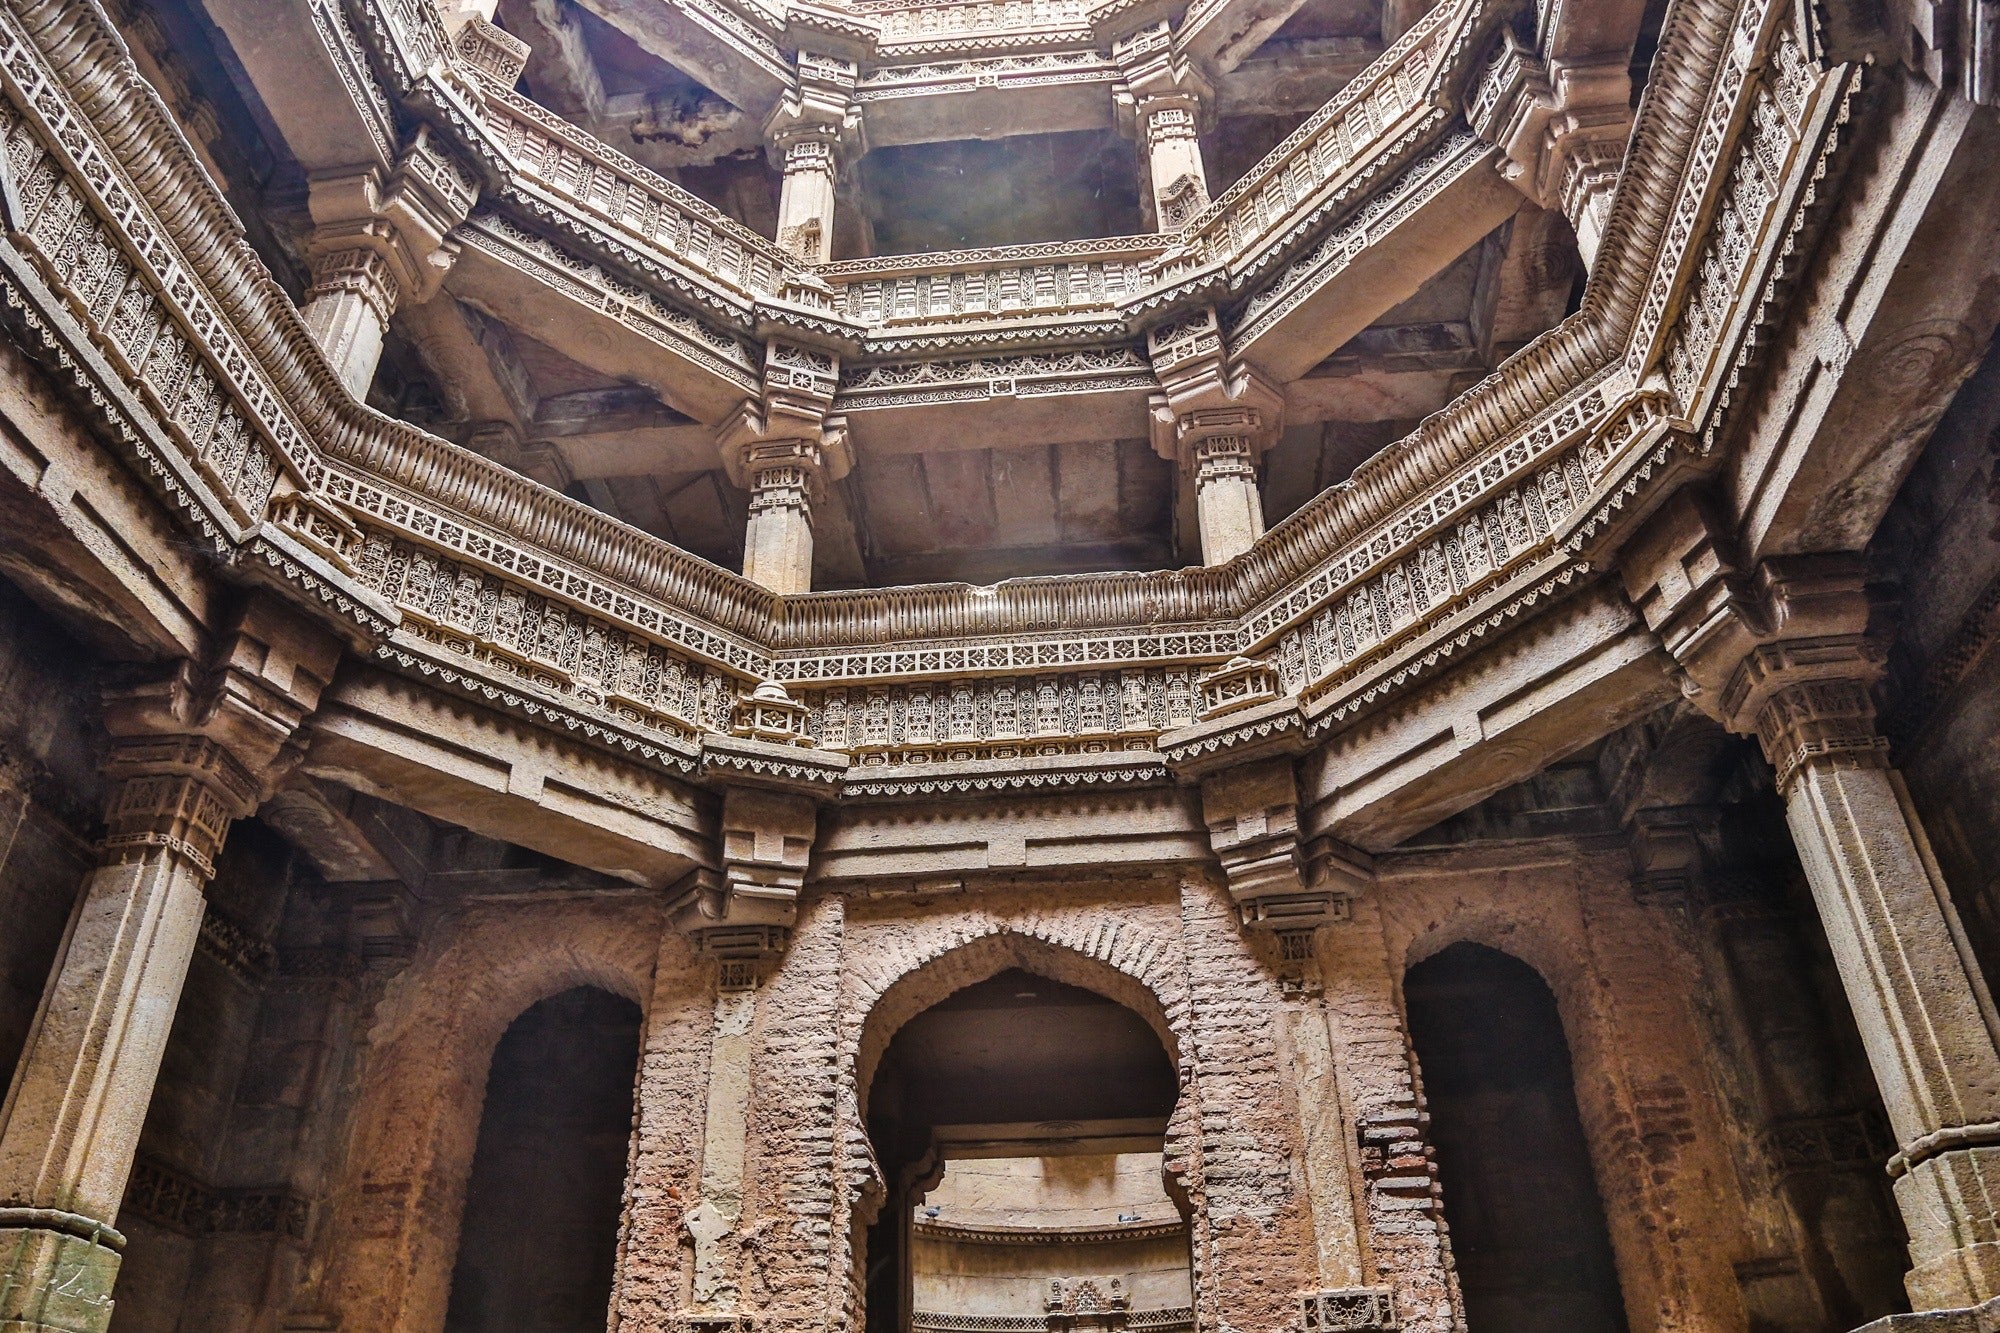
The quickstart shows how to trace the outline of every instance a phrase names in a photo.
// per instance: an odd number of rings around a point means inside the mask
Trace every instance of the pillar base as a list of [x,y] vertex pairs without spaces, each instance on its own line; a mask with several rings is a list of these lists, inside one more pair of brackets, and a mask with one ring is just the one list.
[[106,1333],[114,1307],[111,1294],[119,1266],[123,1237],[105,1227],[97,1240],[78,1233],[89,1223],[80,1217],[51,1225],[6,1225],[8,1214],[42,1210],[0,1209],[0,1333]]
[[1976,1308],[2000,1297],[2000,1219],[1996,1219],[1992,1200],[2000,1194],[2000,1147],[1981,1146],[1945,1151],[1921,1160],[1895,1180],[1894,1191],[1908,1228],[1912,1267],[1904,1279],[1912,1304],[1920,1310],[1958,1310]]
[[2000,1297],[1973,1307],[1886,1316],[1859,1327],[1852,1333],[2000,1333]]

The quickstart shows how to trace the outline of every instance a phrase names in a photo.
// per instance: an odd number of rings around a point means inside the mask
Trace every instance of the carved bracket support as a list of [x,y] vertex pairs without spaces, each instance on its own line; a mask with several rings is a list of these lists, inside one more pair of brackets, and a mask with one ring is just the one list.
[[672,909],[677,923],[694,937],[701,952],[726,960],[759,960],[778,956],[788,941],[816,837],[818,805],[833,795],[849,763],[846,754],[819,750],[806,731],[806,711],[776,682],[766,682],[736,706],[732,735],[704,735],[700,771],[703,780],[723,791],[718,840],[720,869],[699,869],[678,886]]

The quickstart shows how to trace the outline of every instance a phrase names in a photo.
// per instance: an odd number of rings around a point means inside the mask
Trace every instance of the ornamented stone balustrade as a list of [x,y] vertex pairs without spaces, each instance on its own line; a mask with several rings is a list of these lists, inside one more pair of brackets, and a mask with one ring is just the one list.
[[885,66],[863,76],[858,83],[854,100],[864,107],[897,98],[959,94],[981,89],[1012,91],[1078,84],[1113,84],[1118,78],[1117,66],[1094,51],[1051,51]]
[[1092,316],[1124,335],[1120,306],[1145,290],[1144,266],[1166,248],[1159,237],[1119,237],[881,259],[850,260],[828,265],[818,271],[835,288],[837,309],[849,319],[889,335],[910,331],[941,335],[956,326],[1033,323],[1046,327],[1050,321]]
[[[1663,40],[1705,43],[1717,53],[1709,89],[1650,88],[1639,110],[1636,153],[1612,209],[1601,263],[1581,312],[1226,565],[1204,569],[778,597],[469,453],[360,408],[340,389],[294,309],[238,239],[233,218],[143,81],[104,77],[121,57],[84,6],[29,30],[14,3],[0,5],[0,115],[11,238],[0,250],[7,309],[72,373],[147,474],[240,576],[285,585],[346,615],[385,660],[509,709],[692,772],[701,732],[727,730],[736,700],[765,679],[786,683],[823,748],[856,750],[864,769],[972,759],[1039,763],[1075,755],[1147,760],[1149,738],[1193,715],[1193,680],[1239,654],[1265,660],[1321,731],[1423,678],[1488,632],[1585,576],[1590,548],[1697,437],[1768,316],[1773,273],[1803,217],[1854,81],[1849,69],[1821,70],[1773,0],[1682,0]],[[1685,314],[1663,328],[1672,293],[1686,290]],[[77,111],[84,88],[100,101],[91,118]]]
[[881,4],[863,0],[854,8],[881,23],[881,48],[890,52],[936,54],[974,49],[992,50],[1012,45],[1092,44],[1092,5],[1086,0],[955,0],[926,4]]
[[1268,262],[1272,244],[1294,236],[1352,200],[1360,189],[1447,120],[1451,76],[1467,59],[1489,7],[1485,0],[1452,0],[1438,6],[1197,216],[1180,232],[1181,246],[1160,261],[1157,280],[1167,285],[1215,265],[1227,265],[1233,273],[1253,271]]
[[[401,95],[435,105],[502,180],[501,196],[557,233],[569,233],[660,287],[659,295],[731,325],[736,336],[751,336],[755,302],[778,295],[797,260],[711,207],[514,92],[473,43],[448,44],[436,15],[423,7],[372,0],[365,7],[402,77]],[[1103,308],[1129,322],[1170,308],[1220,265],[1230,290],[1239,290],[1389,180],[1442,131],[1491,0],[1456,0],[1433,11],[1175,238],[1146,256],[1138,274],[1105,268]],[[859,99],[958,86],[1038,86],[1053,80],[1102,80],[1110,69],[1094,52],[1068,52],[883,67],[863,78]],[[980,50],[992,48],[990,29],[1016,24],[1042,41],[1074,11],[1083,40],[1120,5],[1089,7],[1079,0],[1003,0],[993,4],[946,4],[861,10],[882,22],[885,48],[908,23],[935,33],[962,19]],[[930,271],[930,291],[908,288],[921,310],[938,311],[940,281],[952,283],[950,300],[963,300],[961,276],[1007,268],[1011,257],[1005,250],[907,260]],[[1071,282],[1058,312],[1076,302],[1076,275],[1095,297],[1101,247],[1133,243],[1116,239],[1036,247],[1059,273],[1034,275],[1034,283]],[[878,304],[864,290],[846,313],[880,308],[884,324],[898,324],[903,293],[884,290]],[[1005,278],[999,290],[971,298],[1007,308]],[[1100,336],[1124,339],[1130,331],[1107,322]],[[837,280],[842,264],[819,270]]]
[[778,293],[782,273],[796,262],[775,244],[512,90],[486,83],[477,106],[485,132],[504,155],[517,190],[542,195],[555,207],[549,213],[579,212],[599,223],[613,238],[650,251],[712,288],[738,297],[743,304]]

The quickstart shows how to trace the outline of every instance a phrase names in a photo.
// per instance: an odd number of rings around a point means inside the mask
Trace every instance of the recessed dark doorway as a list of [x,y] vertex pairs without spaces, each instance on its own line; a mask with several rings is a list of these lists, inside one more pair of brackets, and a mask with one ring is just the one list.
[[639,1047],[640,1010],[628,1000],[586,986],[548,998],[525,1010],[503,1035],[494,1052],[468,1188],[446,1322],[447,1333],[600,1333],[605,1326],[613,1279]]
[[1553,993],[1529,965],[1490,948],[1461,942],[1410,968],[1404,981],[1409,1028],[1421,1072],[1469,1333],[1626,1333],[1627,1322],[1606,1223],[1575,1101],[1572,1064]]

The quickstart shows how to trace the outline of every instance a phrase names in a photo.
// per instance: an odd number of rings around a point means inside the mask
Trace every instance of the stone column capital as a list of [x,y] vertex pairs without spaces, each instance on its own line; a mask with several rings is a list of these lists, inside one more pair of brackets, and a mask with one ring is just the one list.
[[1778,791],[1786,794],[1805,766],[1887,767],[1888,743],[1877,730],[1875,710],[1867,681],[1854,677],[1806,680],[1785,684],[1767,694],[1756,718],[1756,735],[1775,772]]
[[830,351],[774,340],[766,344],[763,392],[758,399],[745,401],[718,432],[717,440],[726,471],[734,484],[755,492],[762,471],[783,469],[800,471],[800,482],[814,489],[845,476],[853,463],[845,417],[829,414],[838,382],[839,356]]
[[1544,61],[1538,53],[1507,32],[1472,92],[1465,110],[1473,131],[1507,156],[1502,173],[1534,203],[1563,212],[1573,224],[1587,263],[1593,257],[1622,161],[1631,124],[1629,68],[1623,54],[1569,56]]
[[166,852],[191,862],[204,881],[214,875],[214,863],[232,822],[253,812],[258,803],[258,780],[221,745],[201,735],[180,735],[130,737],[116,742],[102,770],[110,783],[105,806],[105,835],[99,846],[103,864],[118,864]]
[[184,660],[166,675],[116,682],[103,690],[103,725],[119,745],[139,746],[198,741],[224,757],[236,772],[254,776],[253,796],[274,789],[289,768],[285,758],[296,753],[295,738],[302,723],[315,708],[345,649],[344,641],[330,629],[271,598],[257,594],[244,603],[227,623],[217,650],[206,665]]
[[1111,59],[1119,68],[1123,79],[1113,92],[1122,131],[1130,135],[1145,128],[1143,117],[1156,108],[1179,107],[1198,114],[1207,114],[1214,106],[1214,88],[1199,68],[1177,48],[1169,22],[1162,19],[1112,44]]
[[1676,494],[1629,542],[1619,566],[1629,598],[1683,672],[1682,689],[1696,707],[1739,735],[1761,735],[1764,707],[1778,693],[1813,681],[1856,681],[1865,687],[1880,676],[1881,654],[1877,604],[1868,589],[1865,560],[1856,552],[1772,558],[1747,571],[1737,567],[1719,521],[1701,499],[1684,491]]
[[852,95],[858,79],[858,67],[854,59],[810,49],[798,50],[793,86],[779,98],[764,122],[763,132],[775,164],[784,170],[824,168],[833,171],[866,151],[864,122]]
[[[1261,457],[1283,429],[1283,393],[1251,365],[1228,358],[1215,311],[1206,309],[1148,332],[1148,352],[1161,387],[1150,403],[1151,439],[1157,454],[1194,472],[1206,456],[1247,449],[1253,462]],[[1238,442],[1223,446],[1212,441]]]
[[316,228],[307,245],[314,276],[313,296],[342,291],[358,291],[386,320],[399,302],[420,303],[436,293],[457,253],[448,236],[469,214],[478,196],[478,179],[443,150],[426,127],[421,127],[388,172],[372,164],[315,174],[308,183],[308,208]]

